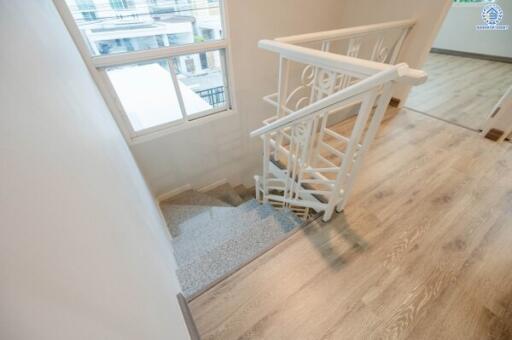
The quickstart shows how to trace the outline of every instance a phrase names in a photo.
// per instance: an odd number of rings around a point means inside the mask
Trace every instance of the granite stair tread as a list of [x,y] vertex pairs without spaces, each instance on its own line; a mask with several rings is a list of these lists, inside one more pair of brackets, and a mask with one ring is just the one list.
[[234,271],[278,242],[289,232],[301,225],[301,221],[291,212],[283,212],[269,215],[257,222],[249,225],[234,237],[216,245],[216,246],[203,252],[192,260],[185,263],[178,264],[178,269],[177,273],[182,286],[183,291],[186,296],[190,297],[198,293],[226,275]]
[[169,205],[165,207],[162,207],[162,211],[169,230],[173,238],[179,237],[182,233],[184,227],[187,227],[183,223],[195,217],[204,213],[217,214],[221,213],[221,211],[233,209],[233,207],[216,207],[193,205]]
[[173,240],[173,247],[178,265],[185,265],[215,247],[231,239],[235,239],[241,235],[245,230],[267,218],[273,216],[285,227],[290,224],[300,223],[300,220],[292,213],[276,210],[268,204],[261,205],[255,200],[251,200],[236,208],[221,211],[219,210],[205,212],[183,223],[180,228],[185,231]]
[[229,183],[217,187],[205,193],[193,190],[189,190],[167,200],[161,202],[160,206],[172,237],[172,244],[178,268],[177,273],[185,295],[191,297],[229,273],[234,271],[278,242],[289,232],[303,223],[293,212],[286,210],[277,210],[269,204],[261,204],[254,199],[254,188],[247,188],[242,185],[233,188]]

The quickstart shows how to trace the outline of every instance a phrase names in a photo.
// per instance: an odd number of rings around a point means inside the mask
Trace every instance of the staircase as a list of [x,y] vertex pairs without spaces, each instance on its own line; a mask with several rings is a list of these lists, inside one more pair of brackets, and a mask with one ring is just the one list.
[[277,210],[269,204],[261,204],[254,199],[254,189],[248,189],[242,186],[234,188],[230,184],[226,184],[204,193],[190,190],[160,203],[161,208],[173,238],[172,242],[178,267],[177,274],[185,296],[190,298],[203,291],[277,243],[284,238],[286,234],[305,223],[289,210]]
[[[191,190],[160,203],[170,231],[178,268],[177,272],[184,294],[190,299],[233,272],[283,239],[292,231],[321,214],[325,221],[344,209],[362,165],[364,157],[375,136],[397,86],[403,84],[413,86],[426,81],[426,74],[402,64],[394,65],[403,42],[414,24],[413,19],[374,25],[261,41],[258,46],[279,55],[278,92],[263,98],[276,109],[275,115],[263,121],[263,126],[251,133],[251,137],[260,137],[263,143],[262,174],[255,177],[255,189],[241,187],[234,188],[227,184],[205,193]],[[352,116],[353,123],[348,130],[335,128],[332,121],[346,121]]]

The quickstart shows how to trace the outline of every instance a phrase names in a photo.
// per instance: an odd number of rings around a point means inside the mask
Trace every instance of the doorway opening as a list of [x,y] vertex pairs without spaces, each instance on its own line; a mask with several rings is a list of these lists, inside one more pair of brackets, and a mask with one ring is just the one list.
[[406,104],[408,108],[475,131],[480,131],[484,129],[497,104],[512,85],[512,6],[512,2],[507,0],[456,0],[453,4],[439,33],[424,67],[429,76],[427,83],[414,89]]

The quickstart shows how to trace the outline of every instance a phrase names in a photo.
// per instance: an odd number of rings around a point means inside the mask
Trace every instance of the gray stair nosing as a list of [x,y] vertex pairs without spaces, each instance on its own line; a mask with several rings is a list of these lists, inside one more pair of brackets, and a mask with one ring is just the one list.
[[186,298],[189,303],[225,280],[248,265],[276,247],[297,233],[298,231],[307,227],[320,218],[324,213],[316,213],[311,219],[300,224],[295,227],[286,233],[281,237],[275,240],[274,242],[263,249],[258,254],[254,256],[250,259],[241,263],[240,264],[217,279],[206,285],[193,294]]

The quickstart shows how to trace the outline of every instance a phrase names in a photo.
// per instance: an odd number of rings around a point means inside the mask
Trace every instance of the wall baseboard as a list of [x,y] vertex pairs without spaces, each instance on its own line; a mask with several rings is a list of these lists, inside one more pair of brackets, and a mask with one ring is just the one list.
[[[184,192],[190,190],[194,189],[192,185],[188,184],[182,186],[164,193],[158,196],[157,196],[156,200],[157,204],[158,204],[163,201],[167,200]],[[228,183],[228,180],[224,178],[224,179],[219,180],[207,185],[195,190],[204,193],[227,183]]]
[[227,179],[222,179],[200,188],[197,191],[204,193],[216,188],[220,186],[228,183]]
[[188,303],[184,296],[180,292],[177,296],[178,301],[184,318],[185,323],[187,327],[190,337],[191,340],[200,340],[200,335],[197,327],[194,321],[193,317],[189,308]]
[[499,62],[512,63],[512,57],[496,56],[467,52],[450,50],[446,49],[432,48],[430,53],[434,53],[443,54],[457,56],[470,58],[486,60]]
[[162,194],[157,197],[156,200],[159,203],[163,201],[178,195],[188,190],[191,190],[192,188],[193,187],[189,184],[187,184],[182,186],[165,193]]

